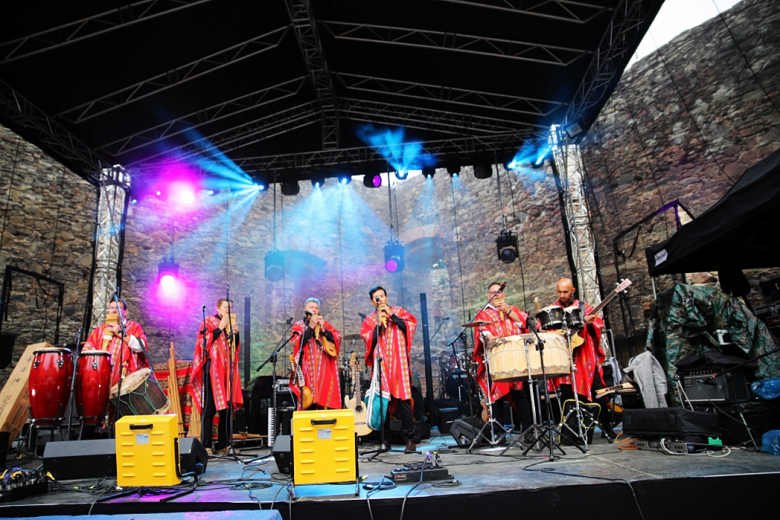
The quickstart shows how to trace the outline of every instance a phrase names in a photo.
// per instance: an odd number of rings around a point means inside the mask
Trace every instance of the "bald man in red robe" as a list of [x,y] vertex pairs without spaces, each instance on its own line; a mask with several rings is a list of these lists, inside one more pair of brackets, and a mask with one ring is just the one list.
[[411,370],[410,353],[417,322],[416,318],[401,307],[388,305],[387,293],[384,288],[378,286],[371,289],[368,294],[377,311],[366,317],[361,326],[361,334],[366,346],[366,364],[377,370],[378,360],[381,356],[381,388],[383,393],[390,393],[396,407],[396,413],[401,417],[403,437],[406,443],[405,452],[416,453],[414,421],[412,411]]

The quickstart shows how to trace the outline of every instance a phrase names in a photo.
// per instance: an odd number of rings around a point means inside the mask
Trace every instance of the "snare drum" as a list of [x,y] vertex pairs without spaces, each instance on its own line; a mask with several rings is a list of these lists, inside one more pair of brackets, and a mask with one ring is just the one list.
[[72,377],[73,367],[70,349],[48,348],[34,351],[33,363],[29,378],[29,395],[32,418],[37,425],[54,425],[58,419],[63,417],[67,404]]
[[579,306],[571,306],[564,309],[566,323],[569,330],[579,330],[583,329],[585,325],[582,310]]
[[[536,336],[532,334],[524,334],[498,338],[487,343],[490,377],[496,382],[515,382],[528,379],[529,370],[532,378],[543,378],[540,353],[536,348]],[[544,375],[547,379],[569,375],[571,371],[571,365],[565,338],[557,333],[540,333],[539,336],[545,341],[544,356]],[[531,341],[528,347],[528,361],[526,357],[525,344],[526,339]]]
[[[127,415],[158,415],[167,413],[170,403],[160,386],[154,375],[148,367],[132,373],[123,380],[121,394],[119,398],[119,417]],[[115,399],[117,391],[117,384],[111,388],[111,398]]]
[[564,310],[559,306],[553,305],[541,309],[536,315],[536,317],[539,322],[541,329],[546,331],[551,330],[562,329],[564,321]]
[[76,401],[78,414],[85,424],[100,424],[105,416],[109,399],[111,370],[110,353],[103,351],[82,351],[77,363]]

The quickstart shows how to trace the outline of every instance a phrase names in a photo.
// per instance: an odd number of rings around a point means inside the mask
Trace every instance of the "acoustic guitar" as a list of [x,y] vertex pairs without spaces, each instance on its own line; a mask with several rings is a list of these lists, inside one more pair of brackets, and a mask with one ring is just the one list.
[[355,431],[358,436],[368,435],[372,431],[367,422],[367,409],[363,400],[360,378],[360,363],[357,357],[357,352],[352,352],[349,363],[352,375],[352,379],[354,383],[354,391],[351,397],[347,396],[345,400],[345,408],[353,410],[355,418]]
[[290,380],[295,382],[296,385],[300,388],[301,394],[301,410],[306,410],[311,407],[314,401],[313,394],[310,389],[306,384],[303,372],[300,366],[295,361],[295,356],[290,354],[291,371]]

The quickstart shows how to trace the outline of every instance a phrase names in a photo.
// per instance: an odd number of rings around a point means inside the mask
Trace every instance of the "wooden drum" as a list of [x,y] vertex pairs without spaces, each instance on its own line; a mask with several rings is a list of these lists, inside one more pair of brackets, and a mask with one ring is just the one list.
[[[536,336],[532,334],[523,334],[504,337],[493,340],[487,343],[487,352],[490,374],[493,381],[498,382],[516,382],[528,379],[529,369],[532,377],[536,379],[543,377],[540,354],[536,347]],[[571,371],[571,365],[565,337],[557,333],[538,333],[545,343],[544,354],[545,369],[544,373],[548,379],[569,375]],[[531,340],[528,349],[528,362],[526,357],[525,346],[525,340]]]

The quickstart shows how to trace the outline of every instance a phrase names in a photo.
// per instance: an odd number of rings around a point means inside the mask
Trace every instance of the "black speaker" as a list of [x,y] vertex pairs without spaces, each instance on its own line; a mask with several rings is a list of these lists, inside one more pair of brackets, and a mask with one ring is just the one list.
[[280,435],[276,437],[272,450],[275,461],[279,472],[288,475],[292,475],[293,469],[292,437],[289,435]]
[[47,442],[43,456],[44,470],[50,473],[58,480],[98,478],[105,476],[117,476],[115,439],[97,439],[85,441],[75,441]]
[[[460,447],[470,447],[474,437],[478,434],[484,423],[481,419],[474,417],[476,418],[456,419],[454,420],[450,428],[450,433]],[[479,446],[483,439],[481,437],[475,446]]]
[[208,453],[198,438],[181,438],[179,441],[180,465],[180,474],[193,473],[197,475],[202,475],[206,470],[208,459]]

